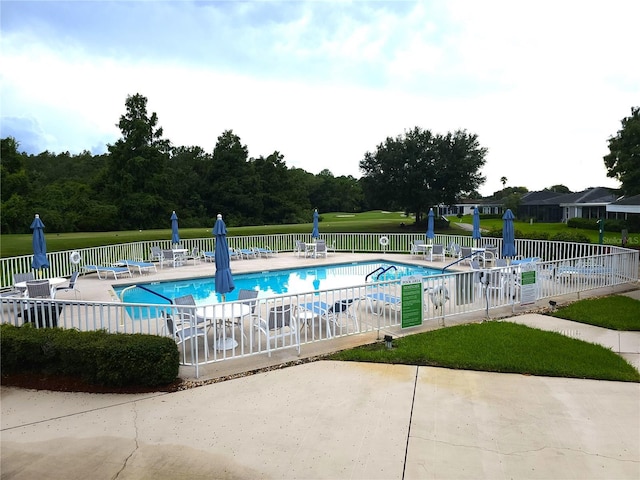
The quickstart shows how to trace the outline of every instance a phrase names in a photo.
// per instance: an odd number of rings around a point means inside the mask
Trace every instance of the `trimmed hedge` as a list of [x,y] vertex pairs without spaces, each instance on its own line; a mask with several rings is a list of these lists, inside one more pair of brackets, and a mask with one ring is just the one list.
[[73,329],[47,328],[35,328],[28,324],[21,327],[5,324],[0,326],[0,359],[4,373],[38,372],[46,374],[58,374],[78,377],[92,384],[115,387],[132,386],[152,387],[169,384],[177,379],[179,368],[179,352],[176,344],[171,338],[141,334],[111,334],[104,331],[81,332]]
[[[559,232],[550,236],[547,232],[529,232],[525,234],[518,230],[515,230],[515,238],[520,239],[546,240],[555,241],[575,242],[580,243],[590,243],[590,239],[584,234],[570,231],[564,232]],[[502,228],[499,229],[493,229],[486,234],[487,237],[502,238]]]
[[[572,218],[567,221],[567,226],[573,228],[579,228],[591,230],[599,230],[599,225],[597,221],[598,220],[582,218]],[[620,232],[624,229],[630,229],[627,221],[620,219],[604,219],[604,231],[613,232]]]

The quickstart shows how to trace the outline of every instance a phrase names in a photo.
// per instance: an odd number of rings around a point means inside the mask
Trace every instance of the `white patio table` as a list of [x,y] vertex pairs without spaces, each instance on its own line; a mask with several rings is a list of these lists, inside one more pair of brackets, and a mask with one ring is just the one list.
[[184,248],[173,248],[172,251],[174,255],[174,259],[181,265],[186,262],[186,258],[185,258],[188,252],[188,249]]
[[[56,287],[65,283],[69,281],[68,279],[61,277],[53,277],[51,278],[43,278],[33,279],[36,281],[43,280],[41,281],[47,280],[49,281],[49,285],[52,292],[52,298],[55,291]],[[28,283],[25,281],[14,283],[15,288],[20,290],[25,289],[25,295],[27,295],[26,288],[27,288],[27,284]]]
[[239,326],[243,331],[243,318],[251,314],[252,310],[250,305],[237,303],[206,305],[205,306],[196,308],[195,312],[197,320],[201,320],[206,323],[220,323],[222,327],[219,329],[216,347],[219,350],[227,350],[237,348],[238,342],[233,338],[225,335],[224,329],[231,324],[235,326]]

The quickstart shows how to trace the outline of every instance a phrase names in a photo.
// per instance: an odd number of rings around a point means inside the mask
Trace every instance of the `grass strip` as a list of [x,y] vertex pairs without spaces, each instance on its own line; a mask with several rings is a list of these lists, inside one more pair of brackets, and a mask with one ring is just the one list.
[[555,317],[615,330],[624,331],[640,331],[640,301],[623,295],[613,295],[611,296],[581,300],[561,308],[550,314]]
[[640,373],[621,357],[604,347],[568,337],[558,333],[548,332],[509,322],[494,321],[445,328],[429,332],[393,339],[393,348],[389,349],[381,342],[339,352],[328,358],[335,360],[431,366],[460,369],[546,376],[636,382],[640,382]]

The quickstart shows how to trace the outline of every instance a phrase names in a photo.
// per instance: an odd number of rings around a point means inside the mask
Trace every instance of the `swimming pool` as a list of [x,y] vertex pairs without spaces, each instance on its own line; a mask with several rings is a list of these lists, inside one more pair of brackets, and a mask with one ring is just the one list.
[[[281,270],[276,270],[234,275],[235,290],[226,295],[226,301],[236,300],[240,289],[259,290],[259,297],[269,297],[281,294],[295,294],[319,290],[343,288],[364,284],[366,275],[378,269],[389,269],[376,280],[389,280],[409,275],[427,276],[440,274],[442,270],[401,263],[378,262],[357,262]],[[215,291],[214,277],[208,277],[162,282],[136,283],[172,300],[183,295],[192,295],[198,304],[215,304],[221,301],[220,296]],[[132,289],[125,292],[124,301],[132,303],[160,304],[167,303],[157,296],[141,289]],[[114,286],[118,296],[128,285]],[[370,278],[376,279],[378,272]]]

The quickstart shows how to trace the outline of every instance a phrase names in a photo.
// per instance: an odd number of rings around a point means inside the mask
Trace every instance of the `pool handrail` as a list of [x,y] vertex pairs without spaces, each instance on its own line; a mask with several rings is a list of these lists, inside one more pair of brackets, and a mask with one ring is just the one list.
[[441,273],[444,273],[446,269],[461,262],[477,254],[474,252],[472,253],[460,258],[453,262],[449,264],[444,266],[441,271]]
[[382,272],[381,272],[376,276],[376,280],[379,280],[382,275],[393,268],[393,269],[397,270],[397,268],[395,265],[391,265],[386,268],[384,268]]
[[152,290],[141,285],[137,285],[132,285],[125,288],[120,292],[120,299],[123,303],[124,301],[124,294],[125,292],[134,288],[139,288],[148,292],[165,300],[167,300],[171,305],[175,304],[173,300],[167,297]]

